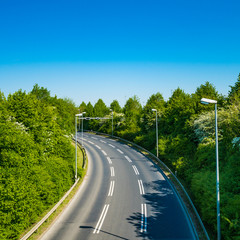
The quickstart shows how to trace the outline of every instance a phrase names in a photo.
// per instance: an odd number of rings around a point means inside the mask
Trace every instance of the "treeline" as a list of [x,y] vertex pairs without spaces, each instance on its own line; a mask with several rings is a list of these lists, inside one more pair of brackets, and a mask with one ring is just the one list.
[[0,92],[0,239],[18,239],[21,233],[35,222],[38,217],[61,198],[74,182],[74,148],[71,144],[71,134],[74,130],[74,115],[77,111],[74,103],[67,99],[58,99],[56,96],[51,98],[49,90],[35,85],[30,93],[20,90],[10,95],[6,98],[2,92]]
[[113,134],[132,141],[155,153],[156,153],[156,130],[155,113],[151,109],[157,109],[158,117],[158,132],[159,138],[158,143],[159,158],[167,164],[177,175],[187,188],[209,232],[212,239],[216,239],[216,169],[215,146],[215,125],[214,104],[204,105],[199,102],[202,97],[218,100],[219,153],[220,167],[221,223],[222,239],[240,239],[240,134],[240,74],[235,85],[230,87],[229,95],[225,97],[218,93],[214,86],[208,82],[198,87],[193,95],[188,94],[179,88],[174,91],[169,99],[165,101],[160,93],[152,95],[148,100],[145,106],[141,105],[139,99],[135,96],[127,100],[123,108],[121,108],[117,100],[114,100],[108,108],[100,98],[94,106],[89,102],[88,104],[82,102],[80,106],[81,112],[86,112],[85,116],[102,117],[107,117],[111,119],[107,120],[98,120],[84,121],[85,129],[93,130],[112,134],[112,126],[111,115],[113,111]]

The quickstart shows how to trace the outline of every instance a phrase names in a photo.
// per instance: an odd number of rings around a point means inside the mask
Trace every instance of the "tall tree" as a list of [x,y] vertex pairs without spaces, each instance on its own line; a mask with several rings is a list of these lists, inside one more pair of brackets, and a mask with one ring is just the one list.
[[143,128],[144,132],[148,132],[149,130],[155,126],[155,113],[154,115],[152,109],[156,109],[158,113],[158,117],[161,117],[162,113],[163,114],[165,106],[165,102],[162,95],[158,92],[158,93],[152,95],[148,100],[146,104],[143,109],[143,115],[142,130]]
[[116,100],[114,100],[110,105],[110,107],[113,111],[117,113],[121,113],[122,111],[121,107],[118,101]]
[[80,104],[79,108],[81,113],[84,112],[86,112],[87,106],[85,102],[84,101]]
[[109,110],[105,104],[102,99],[99,99],[95,105],[94,106],[94,115],[97,117],[104,117],[107,113],[108,115]]

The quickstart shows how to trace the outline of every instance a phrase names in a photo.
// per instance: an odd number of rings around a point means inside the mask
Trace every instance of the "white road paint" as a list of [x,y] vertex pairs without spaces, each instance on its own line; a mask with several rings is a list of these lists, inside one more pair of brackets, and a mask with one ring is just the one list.
[[122,154],[124,153],[119,149],[117,149],[118,152]]
[[112,162],[110,158],[111,157],[107,157],[107,159],[110,165],[111,163],[112,165]]
[[98,222],[93,232],[94,235],[95,233],[98,234],[101,229],[103,223],[107,213],[108,212],[109,204],[105,204],[102,212]]
[[98,140],[96,137],[90,137],[93,139]]
[[108,144],[110,147],[115,148],[115,146],[111,144]]
[[111,177],[114,177],[115,175],[114,167],[110,167],[111,175]]
[[145,193],[145,191],[143,185],[142,180],[138,180],[139,189],[140,191],[140,195],[144,195]]
[[99,149],[101,149],[101,147],[97,145],[94,145]]
[[113,196],[114,187],[115,185],[115,181],[111,181],[109,191],[108,196]]
[[103,150],[101,150],[104,155],[107,156],[107,153]]
[[146,204],[141,204],[141,228],[140,232],[147,232],[147,209]]
[[132,165],[133,168],[136,175],[139,175],[139,172],[136,166],[134,165]]
[[129,161],[127,162],[132,162],[132,160],[127,156],[124,157]]
[[100,141],[100,142],[105,143],[107,143],[105,141],[101,140]]
[[91,144],[94,145],[94,143],[90,141],[87,141]]

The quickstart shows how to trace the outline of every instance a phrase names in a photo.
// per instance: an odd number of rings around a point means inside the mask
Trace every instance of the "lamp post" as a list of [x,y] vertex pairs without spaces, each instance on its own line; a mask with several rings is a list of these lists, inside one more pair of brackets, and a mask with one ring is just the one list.
[[112,137],[113,135],[113,111],[114,110],[110,109],[112,117]]
[[220,196],[219,179],[219,164],[218,147],[218,134],[217,117],[217,101],[215,100],[203,98],[201,100],[202,105],[203,104],[215,104],[215,126],[216,150],[216,191],[217,209],[217,239],[220,240],[221,238],[220,221]]
[[[84,119],[82,117],[82,148],[83,146],[83,121]],[[86,112],[83,112],[82,115],[83,116]]]
[[157,110],[156,109],[152,109],[153,112],[156,112],[156,143],[157,155],[157,159],[158,157],[158,128],[157,115]]
[[82,116],[81,112],[80,114],[75,114],[75,182],[77,179],[77,117],[78,117]]

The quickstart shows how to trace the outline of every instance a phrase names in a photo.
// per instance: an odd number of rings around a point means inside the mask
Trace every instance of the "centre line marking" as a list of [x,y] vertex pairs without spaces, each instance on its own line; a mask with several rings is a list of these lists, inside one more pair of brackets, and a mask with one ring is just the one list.
[[119,149],[117,149],[118,152],[122,154],[124,153]]
[[105,204],[105,205],[102,212],[98,222],[93,232],[93,234],[97,233],[98,234],[101,228],[107,213],[109,206],[109,204]]
[[112,165],[112,162],[110,158],[111,157],[107,157],[107,159],[110,165],[111,163]]
[[113,148],[115,148],[115,146],[111,144],[107,144]]
[[103,150],[101,150],[104,155],[107,156],[107,153]]
[[147,232],[147,209],[146,204],[141,204],[141,228],[140,232]]
[[94,145],[94,143],[90,141],[88,141],[89,143]]
[[115,181],[111,181],[109,191],[108,196],[113,196],[114,187],[115,185]]
[[110,167],[111,173],[111,177],[114,177],[115,175],[114,167]]
[[143,185],[142,180],[138,180],[139,187],[140,193],[140,195],[144,195],[145,193]]
[[96,137],[90,137],[93,139],[98,140]]
[[107,143],[105,141],[101,140],[100,141],[100,142],[105,143]]
[[97,145],[94,145],[99,149],[101,149],[101,147]]
[[127,162],[132,162],[132,160],[127,156],[124,157],[129,161]]
[[136,166],[134,165],[132,165],[133,168],[136,175],[139,175],[139,172]]

